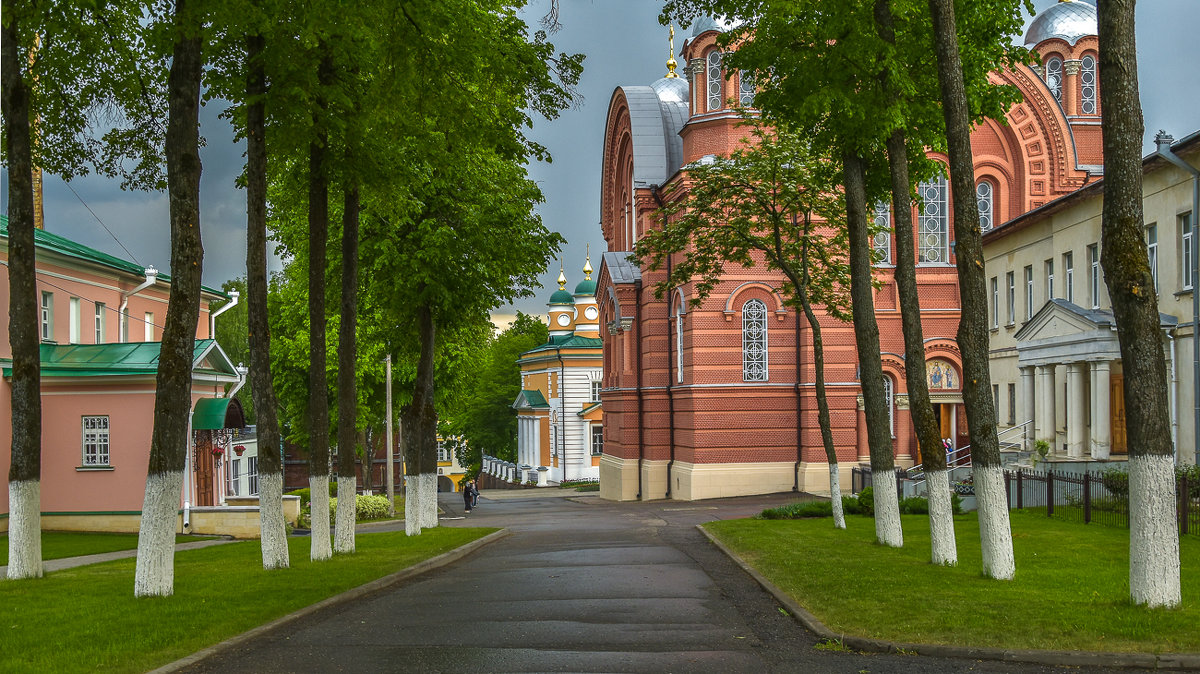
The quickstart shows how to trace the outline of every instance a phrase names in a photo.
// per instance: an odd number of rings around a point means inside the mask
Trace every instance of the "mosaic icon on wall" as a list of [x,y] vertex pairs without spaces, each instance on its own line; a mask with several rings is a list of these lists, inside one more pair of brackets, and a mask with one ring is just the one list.
[[960,388],[958,376],[954,368],[950,362],[942,359],[932,359],[927,362],[927,369],[928,385],[931,390],[936,389],[956,389]]

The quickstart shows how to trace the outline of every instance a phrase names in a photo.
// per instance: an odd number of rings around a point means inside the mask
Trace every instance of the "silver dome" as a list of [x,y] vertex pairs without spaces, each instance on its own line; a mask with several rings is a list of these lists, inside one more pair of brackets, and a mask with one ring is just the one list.
[[1061,1],[1037,16],[1026,33],[1025,45],[1036,45],[1048,39],[1059,38],[1073,45],[1083,36],[1098,35],[1098,23],[1096,9],[1093,5],[1077,0]]
[[689,100],[689,89],[687,80],[681,77],[670,78],[664,77],[654,82],[650,86],[655,90],[661,102],[687,104]]
[[691,37],[695,38],[709,31],[726,32],[743,24],[742,20],[731,20],[723,18],[718,19],[710,16],[703,16],[696,19],[692,26]]

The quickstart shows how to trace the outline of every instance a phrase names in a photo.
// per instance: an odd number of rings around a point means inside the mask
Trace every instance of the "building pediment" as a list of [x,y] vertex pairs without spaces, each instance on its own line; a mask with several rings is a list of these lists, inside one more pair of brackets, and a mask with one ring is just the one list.
[[[1040,365],[1053,365],[1072,362],[1117,360],[1121,357],[1114,316],[1110,310],[1086,309],[1064,299],[1054,299],[1047,302],[1015,335],[1018,361],[1021,366]],[[1173,329],[1178,322],[1174,317],[1160,313],[1161,327],[1165,330]]]
[[521,390],[513,404],[512,408],[516,410],[544,410],[550,407],[545,398],[539,390]]

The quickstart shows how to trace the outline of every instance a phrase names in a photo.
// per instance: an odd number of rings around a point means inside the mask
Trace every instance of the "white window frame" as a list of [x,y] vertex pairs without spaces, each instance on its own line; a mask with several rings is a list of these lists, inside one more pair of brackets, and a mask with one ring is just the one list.
[[1015,325],[1015,272],[1009,270],[1006,275],[1007,293],[1007,325]]
[[1091,54],[1086,54],[1081,58],[1079,75],[1080,93],[1080,113],[1088,115],[1093,115],[1097,113],[1098,98],[1097,93],[1097,61],[1095,56]]
[[106,317],[105,311],[106,305],[101,302],[95,302],[95,310],[94,319],[95,317],[94,329],[95,343],[98,344],[104,343],[105,339]]
[[890,206],[887,201],[880,201],[875,205],[874,216],[874,223],[877,230],[872,239],[873,256],[875,265],[892,265],[891,248],[891,234],[893,227],[891,216]]
[[83,467],[111,467],[111,447],[110,443],[111,433],[109,415],[83,415],[81,419],[81,454]]
[[744,303],[742,309],[743,324],[742,328],[743,380],[749,382],[769,382],[768,357],[768,328],[766,303],[755,298]]
[[1035,303],[1034,286],[1033,265],[1026,265],[1024,270],[1026,289],[1026,311],[1025,320],[1029,320],[1033,317]]
[[949,240],[948,193],[946,177],[938,175],[934,180],[921,184],[919,188],[918,215],[918,264],[930,264],[941,265],[949,263]]
[[991,302],[991,309],[992,329],[999,329],[999,290],[998,277],[994,276],[990,278]]
[[1190,212],[1178,215],[1181,245],[1180,243],[1181,286],[1182,290],[1192,290],[1194,285],[1193,274],[1194,264],[1193,260],[1195,235]]
[[994,227],[994,206],[995,186],[988,180],[984,179],[979,181],[976,186],[976,195],[980,221],[980,228],[982,232],[986,232],[990,230]]
[[227,474],[228,482],[228,493],[233,496],[239,496],[240,466],[240,458],[232,458],[229,462],[229,470]]
[[1098,309],[1100,305],[1100,264],[1099,245],[1094,243],[1088,246],[1089,254],[1089,258],[1090,276],[1089,281],[1092,309]]
[[598,402],[601,400],[600,393],[602,386],[601,380],[597,379],[593,379],[589,381],[590,389],[590,402]]
[[1049,58],[1046,62],[1045,71],[1045,81],[1055,100],[1061,104],[1062,100],[1063,76],[1063,60],[1057,56]]
[[1153,281],[1155,292],[1157,293],[1159,288],[1158,269],[1158,244],[1157,227],[1156,223],[1151,223],[1145,227],[1145,238],[1149,265]]
[[53,304],[53,293],[50,291],[42,291],[40,295],[40,340],[44,342],[54,341],[54,328],[53,321],[54,317]]
[[590,448],[591,456],[601,456],[603,453],[603,446],[604,442],[603,433],[603,428],[602,424],[590,424]]
[[1054,297],[1054,258],[1045,260],[1044,265],[1045,280],[1046,302],[1051,301]]
[[69,344],[79,344],[81,340],[81,301],[79,297],[71,297],[69,301]]
[[1073,251],[1068,251],[1063,254],[1064,290],[1064,298],[1070,302],[1074,302],[1073,289]]
[[153,312],[144,312],[144,342],[150,342],[154,341],[154,316]]
[[706,81],[707,111],[719,110],[723,105],[723,85],[722,54],[720,50],[715,49],[707,53],[705,59],[707,76]]
[[889,430],[891,437],[895,438],[895,416],[894,412],[895,406],[894,383],[891,377],[885,374],[883,378],[884,388],[885,402],[888,414]]
[[258,456],[251,456],[247,458],[247,471],[246,475],[247,483],[247,495],[256,497],[259,493],[258,476]]
[[683,341],[682,337],[683,329],[683,314],[677,311],[675,325],[675,349],[676,361],[675,365],[676,369],[676,383],[683,383],[683,372],[684,361],[683,356]]

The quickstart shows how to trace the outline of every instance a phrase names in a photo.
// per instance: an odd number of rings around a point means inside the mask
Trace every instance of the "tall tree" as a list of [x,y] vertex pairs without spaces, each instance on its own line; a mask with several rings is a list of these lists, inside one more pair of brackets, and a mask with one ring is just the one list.
[[1101,262],[1110,294],[1122,358],[1129,452],[1130,506],[1130,593],[1133,603],[1151,606],[1176,606],[1181,602],[1180,565],[1173,464],[1173,452],[1168,411],[1168,391],[1157,297],[1144,239],[1141,145],[1144,129],[1138,89],[1134,0],[1106,0],[1098,5],[1100,50],[1099,71],[1104,100],[1101,123],[1104,155],[1104,172]]
[[31,93],[23,63],[27,56],[21,53],[16,23],[22,19],[14,3],[4,2],[3,27],[0,31],[0,74],[8,176],[9,296],[9,338],[13,359],[11,404],[12,414],[11,463],[9,474],[9,561],[7,577],[16,579],[42,576],[40,513],[41,425],[40,375],[40,340],[37,315],[33,186],[32,182]]
[[247,239],[247,310],[249,353],[249,375],[251,394],[257,414],[257,435],[260,449],[258,458],[261,549],[264,569],[288,568],[290,562],[286,536],[286,522],[282,508],[283,467],[281,452],[276,449],[282,447],[278,418],[278,409],[270,363],[271,343],[267,301],[268,297],[266,255],[267,161],[265,97],[268,90],[263,62],[265,38],[260,32],[249,32],[246,39]]
[[191,0],[176,0],[170,22],[172,53],[168,87],[168,122],[165,145],[171,232],[171,293],[161,342],[147,482],[140,524],[134,590],[135,596],[163,596],[173,594],[173,568],[175,524],[180,500],[187,447],[196,320],[199,314],[203,252],[200,227],[199,189],[201,173],[198,126],[199,97],[203,65],[201,45],[203,14]]
[[[929,0],[949,155],[949,169],[953,206],[956,266],[958,271],[960,292],[960,319],[957,338],[963,361],[963,396],[966,409],[976,491],[978,498],[983,570],[988,577],[1007,580],[1013,577],[1015,569],[1006,490],[1000,456],[995,407],[992,397],[988,355],[987,300],[978,203],[975,197],[974,168],[970,137],[971,119],[953,0]],[[989,19],[1008,2],[1000,1],[990,7],[972,8]]]
[[[668,187],[664,206],[659,211],[662,228],[649,231],[634,246],[641,262],[659,270],[671,257],[670,275],[655,285],[655,295],[661,297],[679,285],[694,284],[693,306],[707,298],[730,264],[764,267],[784,273],[786,302],[805,314],[812,340],[819,428],[829,467],[830,491],[836,528],[845,528],[837,457],[826,394],[822,324],[812,305],[819,304],[832,319],[846,321],[849,317],[845,289],[848,283],[847,238],[835,160],[818,153],[802,136],[780,129],[768,130],[756,125],[745,146],[708,164],[696,163],[685,167],[686,178]],[[801,358],[796,354],[798,371]]]
[[[359,290],[358,283],[359,193],[357,185],[347,185],[344,190],[342,245],[342,274],[338,353],[338,497],[335,527],[334,548],[337,553],[349,553],[355,551],[356,489],[357,404],[356,335]],[[368,475],[370,466],[368,461],[364,466],[364,476]]]

